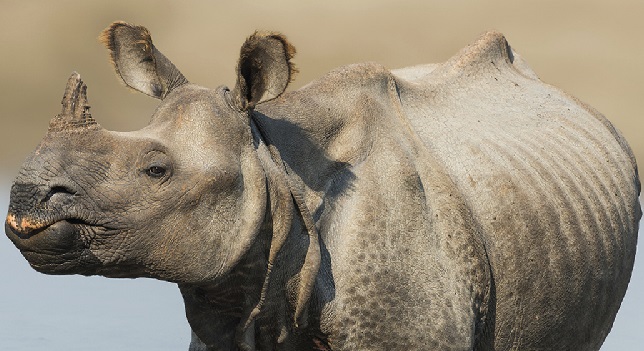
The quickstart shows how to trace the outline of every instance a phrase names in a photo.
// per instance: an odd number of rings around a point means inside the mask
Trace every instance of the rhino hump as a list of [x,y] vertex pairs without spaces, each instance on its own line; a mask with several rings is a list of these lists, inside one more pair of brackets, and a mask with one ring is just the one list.
[[[595,321],[603,321],[606,333],[612,323],[601,317],[616,314],[620,303],[599,303],[619,300],[626,288],[634,258],[638,221],[641,214],[637,195],[640,189],[634,156],[624,139],[605,117],[585,104],[556,88],[540,81],[519,55],[512,51],[501,34],[490,32],[444,64],[433,67],[421,80],[404,71],[397,75],[402,105],[413,129],[428,149],[436,155],[459,190],[480,227],[497,284],[506,286],[506,291],[498,290],[497,314],[546,330],[556,325],[569,332],[582,334]],[[578,323],[566,324],[566,315],[573,315],[572,307],[581,303],[586,306],[604,306],[597,309],[588,309]],[[607,266],[618,276],[619,284],[596,278],[596,272],[605,271]],[[500,339],[522,338],[528,344],[536,334],[524,335],[519,331],[499,334]],[[511,316],[511,310],[528,302],[549,308],[523,309],[523,314]],[[545,290],[558,287],[555,297]]]

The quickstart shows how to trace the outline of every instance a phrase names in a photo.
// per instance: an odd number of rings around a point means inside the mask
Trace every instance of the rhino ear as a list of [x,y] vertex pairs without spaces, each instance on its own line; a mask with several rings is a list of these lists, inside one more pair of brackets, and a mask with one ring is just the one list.
[[102,32],[99,38],[110,52],[111,60],[116,72],[127,86],[153,97],[162,99],[173,89],[188,82],[178,69],[160,52],[153,45],[149,31],[145,27],[132,25],[122,22],[114,22]]
[[249,110],[254,108],[256,104],[276,98],[282,94],[297,72],[294,64],[290,61],[295,54],[295,49],[282,34],[271,32],[256,32],[247,38],[240,51],[240,56],[237,67],[237,80],[233,95],[238,108],[242,110]]

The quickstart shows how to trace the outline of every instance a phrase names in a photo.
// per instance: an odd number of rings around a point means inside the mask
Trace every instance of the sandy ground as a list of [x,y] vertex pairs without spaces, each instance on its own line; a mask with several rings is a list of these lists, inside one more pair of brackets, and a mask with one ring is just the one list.
[[256,29],[283,31],[299,50],[295,59],[301,73],[291,88],[299,87],[339,65],[373,60],[392,68],[431,62],[442,62],[490,28],[505,34],[512,47],[525,58],[542,80],[573,94],[605,114],[625,135],[639,160],[644,160],[644,139],[640,136],[644,126],[641,116],[644,109],[644,43],[644,2],[632,0],[615,2],[591,0],[562,2],[553,0],[531,1],[384,1],[376,0],[307,2],[299,1],[104,1],[0,1],[0,175],[13,177],[22,161],[44,135],[50,118],[58,112],[66,79],[72,71],[80,72],[88,86],[93,115],[105,128],[119,130],[137,129],[146,124],[158,101],[129,91],[117,81],[108,62],[106,52],[96,39],[99,32],[116,19],[148,26],[156,44],[183,72],[192,82],[211,87],[234,84],[234,70],[240,43]]

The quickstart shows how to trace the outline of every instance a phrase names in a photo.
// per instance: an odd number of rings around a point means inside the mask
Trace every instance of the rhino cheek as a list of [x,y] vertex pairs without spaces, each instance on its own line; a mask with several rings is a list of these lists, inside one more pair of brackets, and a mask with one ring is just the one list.
[[232,214],[240,212],[236,194],[229,194],[225,197],[221,196],[203,196],[200,203],[181,209],[180,215],[175,214],[167,217],[154,227],[136,234],[146,236],[145,240],[141,244],[143,250],[136,250],[146,254],[142,259],[146,268],[154,277],[164,280],[175,282],[197,282],[214,279],[215,271],[221,271],[228,261],[230,253],[231,238],[230,231],[237,227],[237,218]]
[[248,251],[254,242],[265,217],[266,207],[266,191],[263,171],[256,157],[247,157],[243,151],[238,175],[224,182],[220,177],[215,177],[213,181],[193,190],[200,195],[193,198],[164,219],[157,227],[158,233],[150,233],[151,237],[146,243],[149,254],[146,258],[146,266],[156,278],[181,283],[195,283],[215,280],[228,272]]

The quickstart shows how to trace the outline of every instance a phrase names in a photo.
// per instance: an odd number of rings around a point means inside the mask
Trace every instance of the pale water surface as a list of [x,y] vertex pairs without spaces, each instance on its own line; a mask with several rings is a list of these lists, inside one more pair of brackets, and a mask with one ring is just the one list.
[[[146,351],[187,350],[190,334],[179,292],[174,284],[147,279],[110,279],[99,277],[65,276],[49,276],[34,272],[3,233],[0,237],[0,351],[34,351],[38,350],[59,351],[91,350],[96,351]],[[642,319],[644,315],[644,271],[642,255],[639,251],[630,286],[612,331],[601,351],[641,350],[644,343]],[[8,201],[9,181],[0,182],[0,213],[6,214]]]

